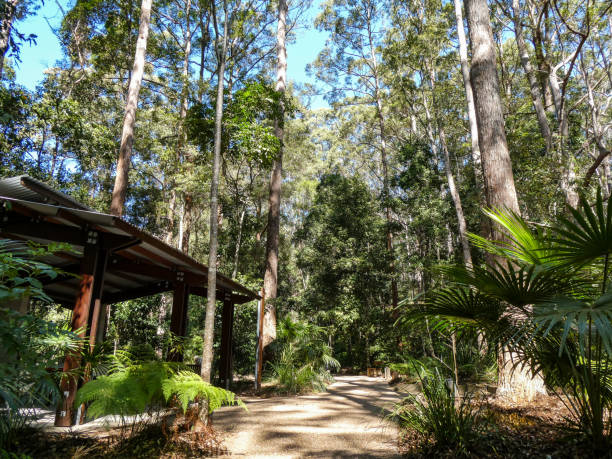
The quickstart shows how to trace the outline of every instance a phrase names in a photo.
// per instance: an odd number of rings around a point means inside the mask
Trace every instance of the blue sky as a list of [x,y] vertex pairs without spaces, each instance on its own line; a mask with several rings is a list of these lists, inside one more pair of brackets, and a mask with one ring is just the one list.
[[[52,66],[62,55],[60,44],[50,27],[58,27],[61,21],[62,15],[56,3],[51,0],[47,0],[44,5],[35,16],[30,17],[17,25],[20,32],[26,34],[37,34],[37,45],[23,44],[21,52],[21,62],[16,69],[17,82],[33,90],[42,80],[44,76],[44,70]],[[306,20],[312,25],[307,29],[299,29],[296,42],[288,47],[288,78],[298,83],[314,83],[314,79],[306,76],[305,71],[305,66],[313,61],[325,43],[326,35],[314,29],[312,22],[319,9],[319,1],[315,0],[314,5],[307,13]],[[318,96],[312,103],[313,108],[328,105]],[[66,0],[60,0],[62,4],[66,4]]]

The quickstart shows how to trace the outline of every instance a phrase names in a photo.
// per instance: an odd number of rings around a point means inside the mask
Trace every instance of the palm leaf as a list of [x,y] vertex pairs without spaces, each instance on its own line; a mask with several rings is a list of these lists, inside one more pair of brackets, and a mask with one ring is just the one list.
[[568,208],[573,218],[560,217],[559,223],[553,227],[553,236],[551,240],[554,244],[554,255],[550,257],[566,265],[583,266],[597,259],[610,255],[612,251],[612,195],[605,205],[600,188],[597,194],[594,210],[584,196],[581,196],[578,208]]
[[569,335],[573,330],[577,333],[583,349],[586,345],[590,333],[597,333],[608,354],[612,356],[612,291],[609,291],[594,301],[590,301],[568,297],[560,296],[547,303],[534,305],[534,324],[547,335],[557,326],[561,326],[563,330],[559,350],[559,356],[563,352]]
[[568,292],[578,287],[577,280],[572,283],[564,273],[546,268],[540,265],[533,265],[529,266],[521,265],[517,266],[509,262],[504,266],[498,263],[484,267],[470,267],[456,266],[439,268],[440,272],[447,275],[450,280],[458,284],[471,287],[487,295],[519,308],[522,308],[527,305],[548,300],[562,292]]
[[505,235],[505,240],[499,241],[491,241],[478,235],[471,233],[468,234],[472,244],[492,254],[508,259],[532,265],[540,265],[545,264],[548,256],[549,247],[546,243],[544,234],[540,231],[534,231],[528,226],[527,222],[514,212],[510,210],[490,209],[485,209],[483,212],[501,228]]
[[442,289],[435,291],[427,297],[423,304],[409,311],[404,318],[408,320],[419,320],[426,317],[435,317],[443,322],[451,321],[458,325],[474,327],[478,327],[485,323],[489,324],[497,322],[504,312],[504,306],[497,299],[489,297],[469,288],[457,287]]

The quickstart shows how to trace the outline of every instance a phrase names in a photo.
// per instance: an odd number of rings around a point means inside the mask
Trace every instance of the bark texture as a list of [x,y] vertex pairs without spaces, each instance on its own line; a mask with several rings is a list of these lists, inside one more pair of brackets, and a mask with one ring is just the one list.
[[[280,212],[284,126],[284,108],[281,103],[279,119],[275,120],[275,134],[280,142],[280,150],[272,168],[269,187],[269,203],[266,250],[266,264],[264,278],[264,286],[266,299],[273,299],[277,297],[278,281],[278,257],[280,226]],[[286,86],[287,63],[286,40],[286,24],[288,9],[286,0],[279,0],[278,7],[277,48],[277,75],[276,90],[281,94],[285,92]],[[267,301],[264,315],[263,334],[263,342],[264,350],[276,337],[276,309],[273,301]]]
[[223,44],[218,53],[219,68],[218,73],[215,120],[214,154],[213,159],[213,173],[211,182],[210,201],[210,237],[208,265],[208,286],[202,361],[201,376],[205,382],[211,382],[211,377],[213,358],[214,324],[216,301],[217,254],[218,248],[218,191],[220,164],[223,111],[224,83],[228,36],[228,16],[226,10],[224,25]]
[[470,79],[473,90],[480,148],[483,167],[485,187],[488,205],[495,208],[507,208],[518,213],[519,209],[509,152],[507,145],[501,99],[499,92],[499,83],[497,74],[495,48],[490,22],[488,5],[486,0],[466,0],[465,4],[472,50],[472,64],[470,74]]
[[[465,4],[472,50],[472,66],[470,75],[474,96],[478,127],[480,150],[481,150],[486,193],[488,205],[493,208],[511,210],[519,214],[519,206],[514,181],[512,167],[506,139],[504,121],[497,74],[495,49],[490,20],[488,4],[486,0],[466,0]],[[514,356],[506,350],[501,350],[499,357],[499,376],[498,395],[512,399],[533,399],[537,393],[546,393],[542,377],[532,377],[530,367],[514,367]],[[496,239],[502,239],[502,234],[494,228],[492,236]]]
[[17,9],[18,0],[5,0],[0,8],[0,13],[3,17],[0,21],[0,79],[2,76],[4,63],[6,54],[8,50],[10,41],[10,36]]
[[457,30],[459,45],[459,52],[461,68],[465,92],[466,96],[468,117],[470,129],[471,145],[471,153],[477,187],[478,186],[482,192],[483,183],[481,157],[479,142],[478,131],[473,92],[470,79],[470,69],[468,59],[467,42],[464,29],[461,0],[454,0],[455,14],[457,25]]
[[124,208],[129,180],[128,176],[133,143],[135,119],[139,94],[144,73],[146,52],[150,23],[152,0],[142,0],[139,30],[132,72],[129,85],[122,131],[117,168],[110,210],[111,215],[121,216]]

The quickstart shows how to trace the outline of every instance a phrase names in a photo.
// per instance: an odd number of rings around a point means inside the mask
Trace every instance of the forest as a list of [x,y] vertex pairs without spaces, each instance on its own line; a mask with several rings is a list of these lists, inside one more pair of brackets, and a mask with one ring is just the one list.
[[[125,457],[196,457],[224,440],[224,430],[212,431],[207,418],[222,405],[243,404],[236,397],[262,395],[267,397],[323,391],[337,378],[389,368],[392,388],[402,397],[380,417],[397,426],[397,453],[412,457],[609,457],[612,444],[612,300],[609,275],[612,250],[612,3],[602,0],[56,0],[61,22],[53,30],[62,54],[40,77],[36,89],[28,89],[17,76],[24,49],[42,45],[23,26],[40,14],[43,0],[3,0],[0,9],[0,179],[27,174],[96,211],[120,217],[208,267],[208,296],[191,296],[185,337],[170,334],[171,294],[165,293],[112,304],[101,349],[88,349],[78,398],[91,416],[132,415],[175,402],[202,443],[197,455],[174,437],[144,429],[121,430],[119,445],[90,455]],[[60,395],[58,376],[45,374],[35,362],[62,362],[66,353],[84,352],[79,333],[69,332],[70,311],[49,300],[39,279],[50,272],[35,259],[62,247],[30,247],[26,253],[14,254],[0,230],[0,302],[30,295],[30,312],[22,317],[0,306],[0,400],[0,453],[41,455],[20,445],[21,429],[32,422],[22,411],[39,402],[51,407]],[[234,380],[231,392],[215,387],[221,340],[222,313],[215,290],[217,272],[264,296],[262,331],[264,388],[251,392],[257,356],[258,301],[236,305],[232,343]],[[317,30],[325,40],[299,82],[288,52],[302,48],[306,30]],[[91,440],[42,436],[39,445],[58,444],[57,457],[79,457],[74,451]],[[134,406],[123,392],[130,377],[160,385]],[[199,367],[188,375],[165,361],[179,345],[185,364]],[[18,387],[25,374],[33,382],[26,395]],[[152,448],[146,453],[132,451],[140,441]]]

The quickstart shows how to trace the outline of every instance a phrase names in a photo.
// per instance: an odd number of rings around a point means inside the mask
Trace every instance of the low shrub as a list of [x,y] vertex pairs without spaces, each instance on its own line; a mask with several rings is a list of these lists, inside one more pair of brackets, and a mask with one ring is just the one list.
[[326,333],[324,328],[287,316],[278,325],[276,348],[277,360],[271,364],[273,373],[282,389],[290,393],[298,393],[308,390],[323,391],[333,380],[330,369],[339,369],[340,365],[338,361],[332,357],[332,351],[325,341]]
[[422,394],[415,395],[411,394],[400,403],[395,406],[389,418],[398,423],[400,427],[409,433],[418,435],[423,443],[433,441],[435,447],[452,450],[456,456],[467,455],[478,440],[482,431],[482,424],[479,410],[472,408],[472,396],[455,396],[454,392],[447,387],[445,379],[437,374],[422,379]]
[[87,404],[87,415],[92,418],[114,415],[119,417],[123,425],[128,425],[128,418],[133,416],[131,424],[133,429],[136,422],[145,419],[142,415],[147,414],[154,419],[161,407],[178,405],[184,414],[192,403],[206,403],[208,415],[223,405],[243,404],[232,392],[216,387],[203,381],[199,375],[183,369],[181,364],[152,360],[144,361],[132,360],[127,352],[123,352],[116,356],[108,374],[88,382],[78,391],[74,405]]

